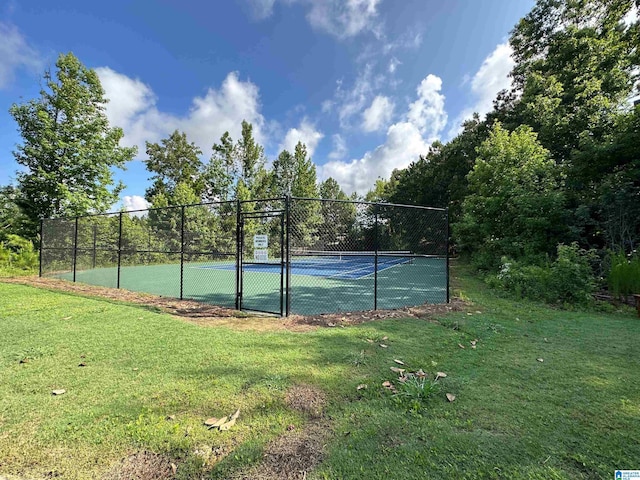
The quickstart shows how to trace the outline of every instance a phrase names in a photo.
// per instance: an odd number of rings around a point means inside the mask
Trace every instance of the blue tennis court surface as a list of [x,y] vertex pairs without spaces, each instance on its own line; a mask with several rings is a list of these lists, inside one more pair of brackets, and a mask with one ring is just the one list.
[[[374,274],[375,270],[375,258],[368,256],[346,258],[336,258],[326,257],[291,259],[291,275],[303,275],[339,279],[359,279]],[[281,263],[245,263],[243,267],[244,271],[281,274]],[[407,257],[388,257],[378,256],[378,272],[397,266],[411,263],[412,259]],[[202,265],[193,268],[227,270],[235,270],[235,263],[218,263],[220,264]]]

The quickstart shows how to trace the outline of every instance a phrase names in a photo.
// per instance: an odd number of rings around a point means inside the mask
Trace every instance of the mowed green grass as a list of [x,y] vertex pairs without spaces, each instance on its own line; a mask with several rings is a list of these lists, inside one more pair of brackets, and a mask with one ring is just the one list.
[[[265,445],[294,425],[299,432],[310,420],[286,407],[285,391],[294,384],[311,384],[325,391],[329,400],[325,417],[331,429],[324,462],[306,478],[378,479],[465,478],[612,478],[615,469],[640,469],[640,397],[638,345],[640,321],[630,309],[620,313],[571,312],[497,298],[471,277],[462,280],[462,293],[473,302],[466,311],[441,316],[438,323],[415,319],[389,319],[346,328],[330,328],[301,333],[197,326],[145,308],[0,282],[0,475],[40,476],[57,474],[65,478],[96,478],[133,451],[147,450],[168,455],[178,463],[178,478],[224,478],[261,460]],[[441,392],[430,400],[421,414],[408,412],[393,401],[381,382],[395,379],[390,369],[399,358],[411,368],[446,372]],[[204,418],[232,413],[241,407],[239,423],[228,432],[209,431],[201,425]],[[214,465],[203,465],[195,451],[214,447],[227,455]],[[65,388],[65,395],[51,396],[51,389]],[[446,402],[445,392],[457,395],[453,403]],[[356,391],[358,384],[368,384],[368,389]],[[472,350],[470,342],[477,339],[477,348]]]

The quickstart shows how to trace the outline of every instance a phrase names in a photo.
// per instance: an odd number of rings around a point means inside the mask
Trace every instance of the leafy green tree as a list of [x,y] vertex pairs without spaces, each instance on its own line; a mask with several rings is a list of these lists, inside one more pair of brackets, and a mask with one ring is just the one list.
[[123,134],[122,129],[110,127],[105,112],[106,98],[98,77],[94,70],[87,68],[71,53],[58,56],[55,72],[46,71],[44,75],[44,86],[39,97],[22,104],[13,104],[9,111],[17,123],[23,141],[14,152],[15,160],[26,169],[18,173],[17,177],[20,193],[19,204],[34,228],[39,218],[57,215],[73,215],[106,211],[116,202],[123,185],[114,183],[112,168],[124,168],[126,163],[135,156],[136,149],[118,146]]
[[12,234],[26,237],[34,234],[29,229],[29,223],[27,218],[18,205],[20,194],[19,190],[15,186],[8,185],[0,187],[0,242],[5,241],[8,235]]
[[320,215],[322,220],[318,228],[318,242],[323,248],[334,249],[348,249],[345,243],[352,233],[356,221],[357,211],[355,204],[347,202],[349,198],[340,187],[337,181],[331,177],[319,184],[319,194],[320,198],[328,200],[339,200],[335,202],[329,201],[321,202]]
[[176,130],[167,139],[162,139],[160,143],[154,143],[146,142],[146,151],[148,158],[145,162],[148,171],[155,173],[151,178],[153,185],[147,191],[145,196],[148,202],[154,203],[154,198],[160,195],[164,195],[171,206],[182,204],[175,197],[177,186],[181,184],[186,185],[194,194],[197,202],[205,190],[205,184],[203,172],[204,166],[200,158],[202,152],[193,142],[188,142],[186,134]]
[[562,241],[566,231],[564,225],[564,195],[562,189],[564,178],[560,169],[550,155],[549,151],[540,145],[535,134],[530,127],[522,126],[510,133],[497,123],[493,128],[489,137],[478,149],[478,156],[474,168],[468,175],[469,193],[463,203],[463,214],[461,222],[454,227],[460,247],[471,253],[478,267],[490,269],[498,265],[502,256],[508,256],[515,259],[528,259],[534,261],[554,252],[558,243]]

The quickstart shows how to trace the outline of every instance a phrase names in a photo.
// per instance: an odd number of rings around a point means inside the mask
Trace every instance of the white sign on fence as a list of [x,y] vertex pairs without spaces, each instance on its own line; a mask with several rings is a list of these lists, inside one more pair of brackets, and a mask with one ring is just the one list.
[[255,249],[254,252],[254,260],[257,262],[268,262],[268,250],[264,249]]
[[268,248],[268,235],[264,234],[259,234],[261,235],[254,235],[254,248],[257,249],[264,249]]

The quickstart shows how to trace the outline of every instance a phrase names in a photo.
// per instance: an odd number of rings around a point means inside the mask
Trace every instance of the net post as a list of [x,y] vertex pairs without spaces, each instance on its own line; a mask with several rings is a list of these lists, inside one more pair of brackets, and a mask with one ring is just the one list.
[[42,217],[40,220],[39,232],[40,236],[39,263],[39,277],[42,277],[42,273],[43,251],[44,242],[43,237],[43,228],[44,220]]
[[183,298],[184,276],[184,237],[185,215],[185,208],[184,204],[181,208],[181,237],[180,260],[180,300],[184,299]]
[[374,252],[375,257],[374,264],[374,310],[377,310],[378,277],[378,250],[379,246],[378,231],[378,203],[373,206],[375,222],[374,227]]
[[241,279],[240,275],[241,265],[241,256],[242,242],[241,237],[242,233],[241,228],[241,204],[239,198],[236,201],[236,271],[236,279],[235,306],[236,310],[240,310],[241,306],[241,300],[240,302],[241,292]]
[[117,272],[117,288],[120,289],[121,264],[122,244],[122,217],[123,213],[121,211],[119,214],[119,224],[118,245],[118,249]]
[[290,210],[291,196],[286,194],[285,201],[286,229],[285,236],[286,234],[286,248],[285,246],[286,254],[286,301],[285,316],[289,316],[291,312],[291,262],[290,239],[291,226],[290,217]]
[[450,276],[449,269],[450,265],[449,252],[449,238],[450,234],[449,227],[449,210],[448,206],[445,210],[446,232],[446,292],[446,304],[450,303]]
[[78,218],[76,215],[74,225],[74,236],[73,259],[73,281],[75,284],[76,280],[77,256],[78,233]]

